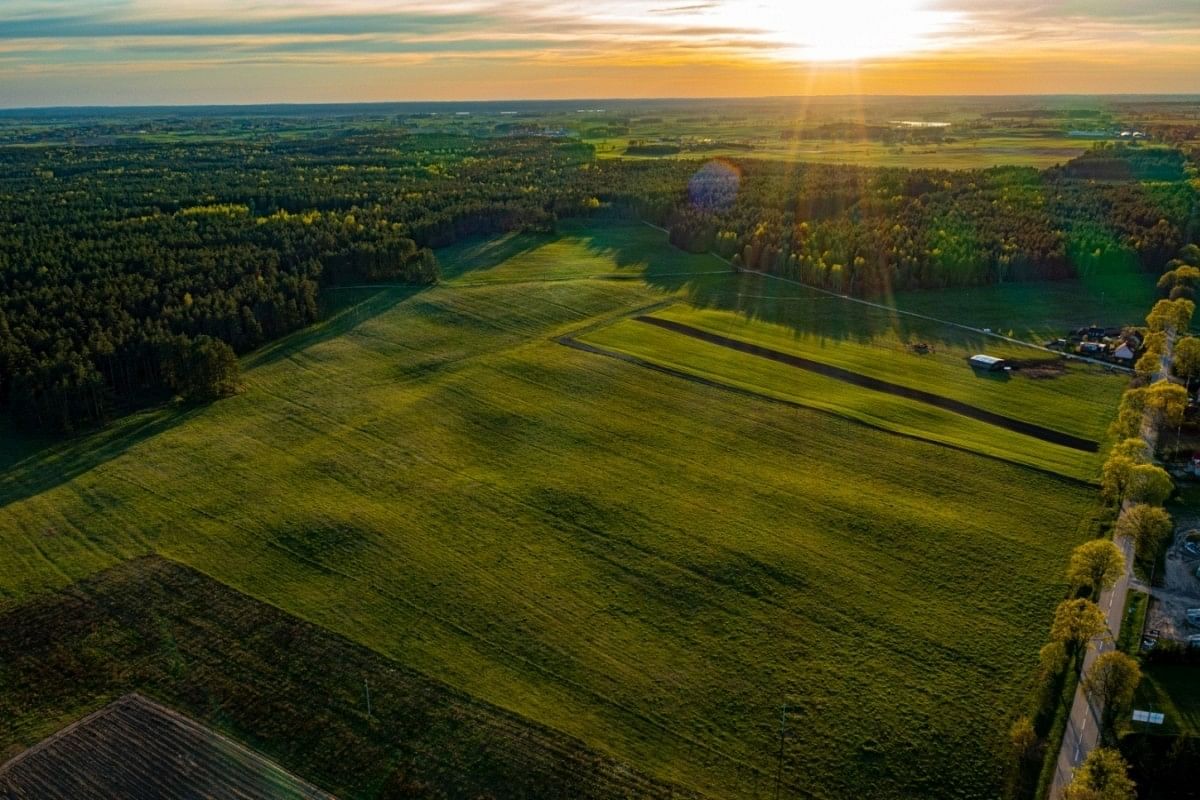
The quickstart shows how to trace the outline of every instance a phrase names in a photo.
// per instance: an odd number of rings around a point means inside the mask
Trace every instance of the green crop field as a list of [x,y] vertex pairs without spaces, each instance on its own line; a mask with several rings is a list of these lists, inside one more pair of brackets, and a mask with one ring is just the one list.
[[[714,258],[677,253],[645,225],[498,239],[441,253],[449,279],[434,289],[341,290],[331,294],[327,320],[246,358],[242,393],[204,408],[160,408],[131,416],[78,440],[53,445],[11,437],[0,453],[0,608],[13,612],[35,596],[140,555],[158,553],[495,706],[572,737],[653,777],[721,797],[767,797],[773,793],[781,709],[786,702],[783,797],[991,798],[1000,792],[1005,731],[1023,699],[1053,607],[1065,590],[1060,573],[1069,550],[1086,537],[1094,490],[1073,480],[868,427],[846,418],[729,391],[562,345],[559,337],[622,330],[621,317],[724,296],[745,313],[785,313],[780,295],[735,288]],[[1087,426],[1086,411],[1067,412],[1063,425]],[[1099,409],[1102,401],[1082,397],[1080,409]],[[315,707],[327,698],[311,687]]]
[[[965,403],[983,410],[1100,443],[1126,383],[1124,376],[1084,363],[1057,364],[1055,372],[1038,371],[1039,378],[1018,372],[1000,375],[975,373],[965,361],[973,353],[986,353],[1004,358],[1044,360],[1049,354],[954,327],[882,310],[756,276],[733,276],[707,280],[707,291],[693,294],[693,302],[655,310],[651,316],[691,327]],[[1100,456],[1039,440],[910,399],[891,396],[627,319],[585,333],[583,342],[751,392],[841,414],[877,426],[1089,480],[1096,477]],[[759,308],[732,311],[695,305],[701,303],[736,306],[736,297],[769,297]],[[931,350],[919,355],[910,348],[918,342]],[[716,290],[718,279],[727,285]]]
[[835,379],[726,349],[715,345],[625,320],[582,337],[584,342],[723,385],[817,409],[829,411],[869,425],[1086,480],[1094,476],[1099,466],[1096,455],[1041,441],[923,403],[849,385]]
[[769,140],[750,139],[752,148],[714,146],[696,150],[687,150],[671,156],[643,156],[627,152],[630,139],[584,139],[596,147],[596,155],[601,158],[653,158],[666,157],[692,159],[715,158],[755,158],[801,162],[906,168],[961,169],[981,169],[1004,165],[1044,168],[1065,163],[1091,147],[1092,142],[1059,136],[1042,137],[990,135],[948,143],[897,146],[871,141],[817,141],[781,142],[777,139]]
[[[126,562],[0,616],[0,687],[0,763],[129,691],[147,695],[246,744],[339,797],[485,796],[500,788],[525,798],[681,797],[679,792],[581,746],[579,742],[481,703],[334,634],[251,599],[191,569],[155,556]],[[70,791],[68,769],[43,775]],[[128,796],[178,797],[180,792],[122,794]],[[157,766],[169,777],[172,758]],[[299,799],[295,793],[278,792],[270,796]],[[5,771],[0,768],[0,794],[5,786]]]
[[[654,312],[654,317],[677,321],[693,327],[778,350],[795,353],[811,359],[915,389],[923,389],[1002,414],[1091,439],[1101,439],[1128,380],[1121,375],[1083,362],[1063,362],[1060,372],[1047,377],[1028,377],[1017,371],[1004,376],[975,373],[966,363],[971,354],[982,353],[1008,359],[1045,360],[1054,356],[1018,345],[921,320],[907,320],[900,325],[885,311],[859,306],[855,310],[865,316],[885,317],[894,327],[868,340],[801,332],[780,324],[766,324],[735,313],[680,304]],[[839,302],[817,297],[810,307],[796,310],[811,320]],[[911,350],[912,344],[928,344],[931,351],[920,355]],[[832,312],[844,319],[847,309]]]
[[901,310],[943,317],[974,327],[984,328],[1036,343],[1044,343],[1063,336],[1068,331],[1091,325],[1114,327],[1143,324],[1146,313],[1158,297],[1153,276],[1138,272],[1087,276],[1078,280],[1014,283],[993,286],[897,293],[887,301]]

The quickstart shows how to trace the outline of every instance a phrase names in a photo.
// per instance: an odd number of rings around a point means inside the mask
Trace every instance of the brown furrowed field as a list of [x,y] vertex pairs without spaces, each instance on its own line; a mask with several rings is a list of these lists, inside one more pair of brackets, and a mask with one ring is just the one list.
[[[0,755],[1,762],[129,691],[143,692],[249,745],[343,798],[433,796],[479,797],[497,793],[533,798],[579,798],[687,796],[566,737],[481,703],[328,632],[232,590],[187,567],[154,556],[130,561],[0,617]],[[155,784],[137,797],[184,797],[186,785],[211,798],[325,797],[207,730],[179,724],[135,702],[90,723],[86,736],[78,731],[0,771],[0,798],[68,798],[72,773],[100,768],[113,782],[100,784],[90,797],[127,796],[118,789]],[[202,768],[183,774],[171,765],[181,752]],[[115,747],[136,755],[125,772]],[[372,713],[367,714],[366,693],[369,687]]]
[[0,795],[10,800],[84,800],[88,798],[167,798],[202,797],[211,800],[333,800],[332,796],[311,786],[241,746],[137,694],[129,694],[72,725],[0,767]]

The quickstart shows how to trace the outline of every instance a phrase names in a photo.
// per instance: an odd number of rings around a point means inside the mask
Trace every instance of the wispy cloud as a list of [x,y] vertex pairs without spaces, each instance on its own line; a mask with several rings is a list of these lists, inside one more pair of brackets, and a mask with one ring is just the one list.
[[[49,89],[34,76],[56,75],[94,88],[98,75],[178,75],[180,64],[217,76],[241,65],[243,83],[260,79],[278,90],[303,92],[305,84],[282,87],[278,69],[303,65],[382,92],[387,86],[371,70],[419,64],[424,87],[456,96],[485,96],[503,67],[528,93],[589,95],[588,87],[601,85],[578,71],[629,76],[634,69],[643,79],[634,83],[643,95],[678,90],[667,76],[690,70],[691,94],[713,93],[706,75],[763,75],[770,85],[749,83],[739,93],[774,93],[811,85],[810,72],[853,71],[857,81],[911,65],[912,75],[927,76],[929,63],[946,65],[945,91],[978,91],[978,85],[956,87],[953,63],[976,65],[990,60],[997,74],[1040,61],[1058,70],[1055,75],[1076,76],[1066,65],[1112,67],[1099,54],[1123,53],[1122,78],[1144,74],[1146,91],[1200,89],[1200,0],[546,0],[521,6],[495,0],[4,0],[0,3],[0,104],[15,104]],[[1029,90],[1077,91],[1083,84],[1073,76],[1056,84],[1031,80]],[[1177,60],[1168,83],[1158,66],[1167,51]],[[181,101],[203,80],[203,72],[179,87]],[[394,96],[414,95],[412,86],[394,89]],[[579,82],[567,92],[566,75]]]

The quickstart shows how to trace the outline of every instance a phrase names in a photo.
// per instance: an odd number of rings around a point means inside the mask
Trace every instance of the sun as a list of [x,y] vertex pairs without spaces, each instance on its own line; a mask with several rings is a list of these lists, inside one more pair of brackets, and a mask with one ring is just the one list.
[[787,60],[816,61],[845,61],[901,55],[938,48],[950,43],[949,34],[957,30],[963,19],[963,13],[936,8],[924,0],[726,0],[711,6],[705,15],[709,22],[724,25],[761,43],[764,55]]

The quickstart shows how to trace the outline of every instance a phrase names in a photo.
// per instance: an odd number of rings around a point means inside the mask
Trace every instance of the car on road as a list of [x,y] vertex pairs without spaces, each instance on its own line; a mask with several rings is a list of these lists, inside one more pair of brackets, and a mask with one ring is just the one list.
[[1183,543],[1182,547],[1186,556],[1191,557],[1200,557],[1200,541],[1191,540]]

